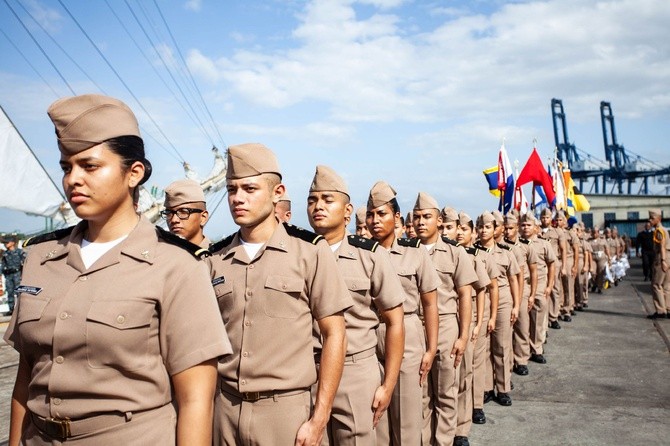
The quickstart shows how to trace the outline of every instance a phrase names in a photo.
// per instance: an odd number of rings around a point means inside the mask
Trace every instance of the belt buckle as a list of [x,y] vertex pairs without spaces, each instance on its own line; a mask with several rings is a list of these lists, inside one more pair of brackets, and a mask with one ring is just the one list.
[[242,399],[245,401],[251,401],[251,402],[259,400],[261,397],[260,392],[244,392],[240,395],[242,395]]
[[48,435],[52,437],[57,439],[64,440],[71,437],[70,424],[70,419],[65,419],[63,420],[51,418],[47,418],[45,421],[45,430]]

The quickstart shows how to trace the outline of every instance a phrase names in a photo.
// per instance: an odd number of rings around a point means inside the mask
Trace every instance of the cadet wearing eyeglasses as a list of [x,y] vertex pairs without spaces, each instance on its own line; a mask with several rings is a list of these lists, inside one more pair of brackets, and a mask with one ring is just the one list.
[[161,216],[167,221],[169,231],[203,248],[208,248],[211,242],[208,238],[204,236],[203,229],[209,218],[204,194],[200,185],[195,181],[188,179],[183,179],[171,183],[165,190],[165,200],[164,202],[165,210],[161,212]]

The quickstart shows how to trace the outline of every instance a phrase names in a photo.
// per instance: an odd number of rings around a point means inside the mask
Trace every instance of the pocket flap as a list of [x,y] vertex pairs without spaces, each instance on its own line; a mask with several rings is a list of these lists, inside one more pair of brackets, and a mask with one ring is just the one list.
[[155,309],[153,302],[131,301],[93,301],[87,316],[87,320],[98,322],[118,329],[127,329],[140,327],[149,325],[153,316]]
[[305,285],[304,280],[300,278],[296,278],[274,275],[269,275],[266,280],[265,287],[282,292],[289,293],[299,293],[303,290]]
[[365,277],[343,277],[347,287],[351,291],[366,291],[370,289],[370,280]]
[[233,290],[233,286],[232,282],[225,281],[227,282],[225,282],[214,286],[215,293],[217,297],[220,297],[227,294],[232,292]]
[[18,299],[18,308],[17,323],[20,324],[24,322],[36,320],[40,319],[49,300],[47,299],[36,297],[23,292]]

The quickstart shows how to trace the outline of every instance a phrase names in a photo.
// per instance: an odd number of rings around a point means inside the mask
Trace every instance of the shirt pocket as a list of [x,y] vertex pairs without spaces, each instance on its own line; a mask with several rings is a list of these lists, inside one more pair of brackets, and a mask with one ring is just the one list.
[[147,301],[93,301],[89,310],[86,319],[86,347],[89,366],[95,368],[103,368],[108,367],[125,370],[136,370],[146,366],[148,357],[151,333],[151,326],[152,320],[156,315],[155,303]]
[[20,293],[18,301],[18,305],[17,324],[19,325],[24,323],[41,319],[44,311],[50,299],[46,299],[34,296],[28,293]]
[[343,277],[345,283],[351,295],[357,302],[361,303],[365,303],[366,297],[370,288],[370,280],[365,277]]
[[271,275],[266,278],[264,293],[264,311],[266,315],[273,318],[292,319],[297,319],[300,315],[309,311],[308,305],[302,302],[301,298],[305,285],[304,279],[301,278]]
[[434,263],[434,266],[441,280],[442,284],[448,288],[448,289],[453,290],[455,286],[453,281],[455,270],[455,263],[443,259]]
[[213,286],[216,296],[220,312],[222,316],[224,323],[228,322],[230,318],[230,315],[234,308],[234,304],[233,285],[231,282],[227,282]]

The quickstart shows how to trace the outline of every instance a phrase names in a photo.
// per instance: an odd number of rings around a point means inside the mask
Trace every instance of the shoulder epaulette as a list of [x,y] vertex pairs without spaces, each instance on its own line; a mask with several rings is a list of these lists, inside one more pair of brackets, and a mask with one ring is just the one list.
[[442,239],[444,242],[454,246],[460,246],[460,244],[456,241],[444,236],[442,236]]
[[531,240],[527,239],[519,238],[519,241],[524,244],[530,244],[531,242]]
[[74,226],[69,227],[61,229],[51,232],[35,236],[28,239],[22,243],[24,247],[30,246],[49,241],[58,240],[70,235],[74,228]]
[[199,259],[210,256],[211,252],[207,248],[203,248],[189,241],[169,232],[164,229],[160,227],[156,226],[156,231],[159,238],[171,244],[179,247],[185,250],[195,257]]
[[420,245],[420,240],[417,238],[408,239],[404,238],[398,238],[397,241],[398,245],[407,247],[411,247],[418,248]]
[[509,246],[513,246],[517,244],[519,242],[514,242],[507,238],[504,238],[504,240]]
[[354,235],[348,235],[348,243],[353,246],[364,249],[374,252],[380,244],[374,240],[365,238],[360,236]]
[[477,256],[479,252],[479,249],[473,246],[469,247],[464,247],[467,253],[473,256]]
[[288,234],[293,237],[299,238],[312,244],[315,244],[319,241],[323,239],[323,237],[305,229],[292,225],[288,223],[283,223],[285,229]]
[[512,249],[510,246],[502,243],[496,243],[496,245],[500,248],[508,251]]
[[210,245],[210,247],[208,248],[211,253],[214,253],[226,247],[231,244],[233,240],[236,233],[234,233],[221,240]]

